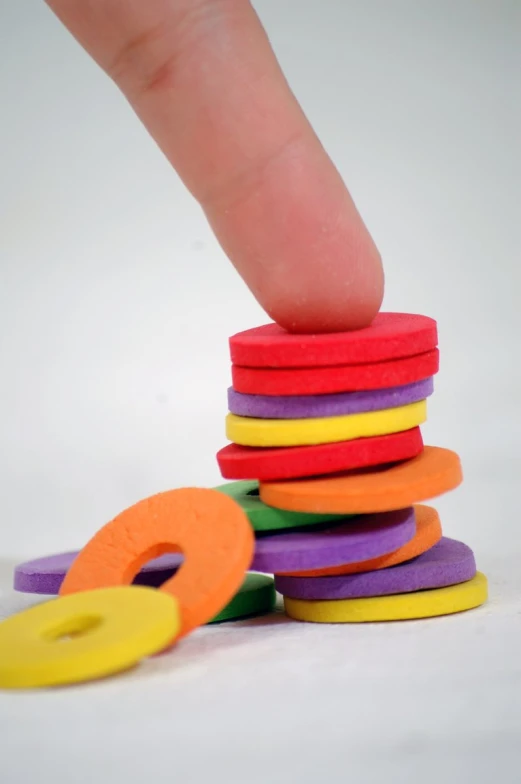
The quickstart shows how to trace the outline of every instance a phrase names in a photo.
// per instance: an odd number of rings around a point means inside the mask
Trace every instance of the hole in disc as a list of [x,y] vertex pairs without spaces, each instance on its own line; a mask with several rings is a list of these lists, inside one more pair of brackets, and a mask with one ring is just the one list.
[[88,634],[101,625],[103,619],[99,616],[76,616],[64,620],[43,634],[43,638],[49,642],[66,642]]

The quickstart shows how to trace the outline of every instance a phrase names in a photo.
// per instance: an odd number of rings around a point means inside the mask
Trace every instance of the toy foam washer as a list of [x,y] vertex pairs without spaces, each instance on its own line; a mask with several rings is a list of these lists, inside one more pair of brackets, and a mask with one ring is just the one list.
[[369,327],[347,332],[305,335],[289,333],[274,323],[247,330],[229,338],[231,360],[234,364],[246,367],[291,368],[306,368],[326,366],[367,364],[408,357],[426,352],[436,347],[438,339],[436,321],[426,316],[413,314],[385,312],[378,314]]
[[8,618],[0,624],[0,688],[34,688],[56,686],[98,679],[131,668],[144,658],[160,651],[174,641],[180,629],[180,616],[177,600],[173,597],[155,590],[139,586],[120,586],[83,592],[37,605]]
[[230,441],[246,446],[269,447],[285,447],[318,444],[389,434],[411,429],[425,422],[427,417],[426,399],[415,403],[390,409],[342,416],[286,420],[276,419],[259,419],[228,414],[226,420],[226,434]]
[[434,376],[439,370],[439,350],[435,348],[417,355],[374,363],[355,365],[346,365],[306,368],[255,368],[232,365],[232,386],[238,392],[247,394],[280,396],[293,395],[316,395],[354,391],[384,389],[413,383]]
[[277,576],[276,581],[276,589],[283,595],[290,598],[315,601],[373,597],[396,594],[409,593],[459,584],[473,578],[477,572],[473,551],[464,543],[444,537],[432,548],[415,559],[393,567],[359,574],[317,577],[307,577]]
[[261,448],[229,444],[217,452],[217,460],[222,476],[227,479],[248,480],[256,478],[262,481],[292,479],[331,474],[343,471],[368,467],[410,459],[420,454],[423,449],[423,440],[419,426],[408,430],[392,434],[322,444],[292,447]]
[[228,406],[231,413],[239,416],[272,419],[295,419],[340,416],[394,408],[423,400],[433,394],[434,388],[433,377],[410,384],[386,389],[323,395],[282,396],[256,395],[245,395],[236,391],[232,388],[228,388]]
[[355,472],[345,475],[278,482],[260,482],[260,497],[266,504],[284,509],[312,513],[365,514],[398,509],[441,495],[457,487],[462,481],[462,471],[459,456],[453,451],[439,447],[425,446],[424,450],[416,457],[406,462],[372,469],[366,472]]
[[284,607],[287,615],[295,620],[318,623],[356,623],[421,619],[458,613],[475,608],[485,603],[488,597],[488,582],[486,576],[478,571],[471,580],[452,586],[410,593],[367,598],[315,601],[284,598]]

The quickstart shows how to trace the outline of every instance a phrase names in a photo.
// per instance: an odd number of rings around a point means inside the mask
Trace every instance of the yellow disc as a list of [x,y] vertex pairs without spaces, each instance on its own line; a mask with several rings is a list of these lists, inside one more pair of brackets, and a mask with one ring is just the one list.
[[453,586],[404,594],[378,597],[321,601],[296,600],[284,596],[284,605],[287,615],[296,620],[318,623],[356,623],[418,619],[452,614],[475,608],[483,604],[488,599],[488,588],[487,579],[484,574],[477,572],[475,576],[469,581]]
[[426,421],[427,401],[423,400],[414,403],[394,408],[348,415],[317,418],[295,419],[288,420],[245,417],[229,413],[226,418],[226,435],[229,440],[239,445],[257,447],[282,447],[321,444],[396,433],[414,428]]
[[170,595],[152,588],[136,586],[119,586],[76,593],[34,606],[11,617],[0,623],[0,688],[29,688],[55,686],[95,679],[128,669],[145,657],[160,651],[174,640],[180,627],[177,601]]

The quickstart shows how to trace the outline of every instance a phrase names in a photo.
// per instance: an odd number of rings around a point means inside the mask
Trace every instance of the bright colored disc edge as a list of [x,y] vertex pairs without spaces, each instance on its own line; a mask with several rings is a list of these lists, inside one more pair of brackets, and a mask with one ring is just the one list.
[[488,597],[488,582],[486,576],[478,571],[471,580],[457,585],[412,593],[370,598],[314,601],[291,599],[284,596],[284,608],[287,615],[295,620],[316,623],[355,623],[412,620],[448,615],[476,608],[485,603]]

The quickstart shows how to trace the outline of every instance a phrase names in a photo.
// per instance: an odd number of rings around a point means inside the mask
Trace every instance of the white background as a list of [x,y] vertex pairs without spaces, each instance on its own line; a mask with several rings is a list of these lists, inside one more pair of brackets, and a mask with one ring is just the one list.
[[[424,313],[438,319],[442,363],[424,432],[425,442],[455,449],[461,456],[466,480],[458,490],[436,501],[446,534],[467,541],[490,580],[490,602],[479,611],[447,619],[381,626],[313,627],[275,619],[198,631],[171,655],[146,663],[137,672],[104,682],[52,693],[0,694],[0,778],[3,784],[124,782],[298,782],[325,781],[460,782],[518,781],[521,761],[520,569],[521,545],[518,496],[520,474],[520,299],[521,115],[519,95],[521,8],[517,2],[372,2],[263,0],[256,5],[292,87],[343,176],[383,256],[387,279],[384,309]],[[0,205],[0,493],[0,616],[36,601],[11,591],[12,568],[20,560],[79,547],[107,520],[142,497],[173,486],[219,484],[215,453],[225,442],[226,387],[230,384],[227,336],[267,320],[215,242],[200,211],[119,94],[41,2],[0,3],[0,63],[2,71]]]

